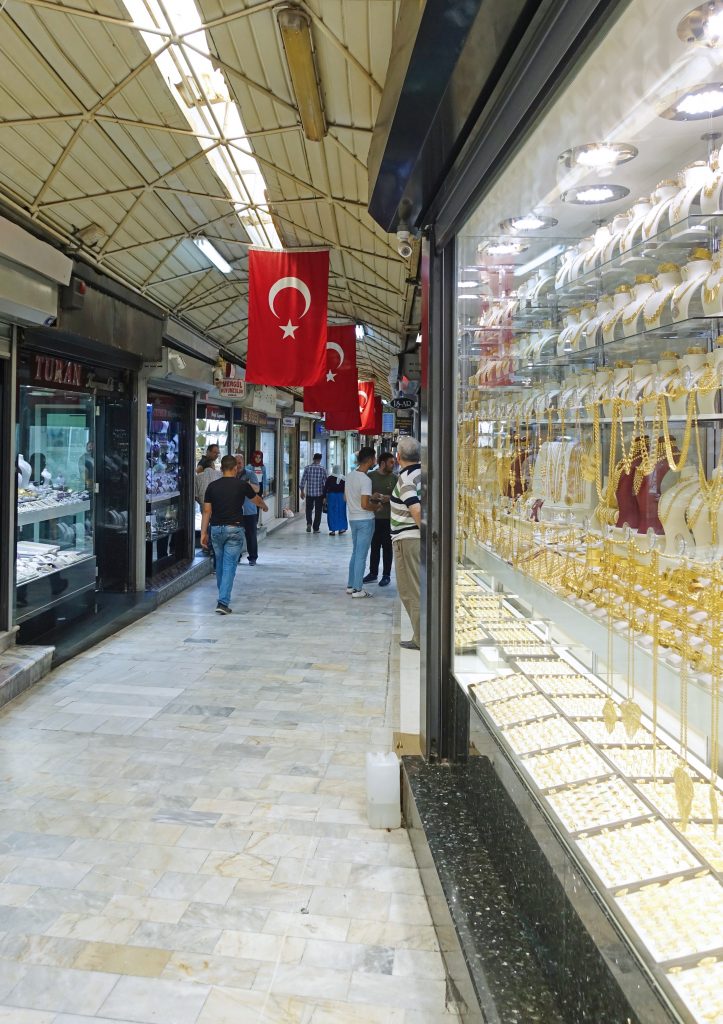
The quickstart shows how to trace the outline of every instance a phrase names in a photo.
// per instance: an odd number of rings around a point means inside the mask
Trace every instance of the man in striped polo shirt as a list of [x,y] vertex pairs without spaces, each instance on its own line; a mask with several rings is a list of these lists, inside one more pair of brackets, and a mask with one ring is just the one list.
[[394,560],[398,590],[403,604],[412,623],[413,635],[411,640],[401,641],[400,646],[406,649],[420,650],[420,609],[421,481],[420,448],[419,442],[411,436],[402,436],[398,442],[397,455],[401,470],[391,498],[391,531],[394,548]]

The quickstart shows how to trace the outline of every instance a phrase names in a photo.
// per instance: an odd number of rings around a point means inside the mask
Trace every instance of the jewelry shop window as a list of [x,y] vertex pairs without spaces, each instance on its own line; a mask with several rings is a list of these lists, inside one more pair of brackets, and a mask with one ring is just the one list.
[[723,634],[723,472],[721,439],[723,354],[723,1],[693,9],[677,0],[632,0],[501,172],[458,238],[456,275],[457,367],[455,673],[470,699],[473,727],[491,731],[601,895],[604,902],[680,1020],[723,1021],[723,841],[720,766],[720,695]]
[[15,623],[21,627],[23,640],[49,631],[71,614],[66,609],[71,600],[80,601],[83,610],[96,587],[93,511],[95,484],[95,403],[93,394],[86,390],[86,370],[82,364],[39,353],[28,354],[19,366],[18,407],[15,466],[17,481],[17,503]]

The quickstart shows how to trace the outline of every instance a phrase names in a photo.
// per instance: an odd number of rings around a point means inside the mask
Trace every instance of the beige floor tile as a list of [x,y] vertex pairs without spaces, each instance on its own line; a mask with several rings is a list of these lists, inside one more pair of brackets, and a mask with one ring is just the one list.
[[89,971],[102,971],[116,974],[149,977],[158,977],[162,974],[171,954],[166,950],[100,943],[88,943],[75,959],[73,966],[78,969]]

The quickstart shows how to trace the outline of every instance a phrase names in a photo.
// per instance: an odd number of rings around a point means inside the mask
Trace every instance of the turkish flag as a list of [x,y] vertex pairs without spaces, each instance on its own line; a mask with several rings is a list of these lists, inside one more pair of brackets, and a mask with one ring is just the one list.
[[249,254],[248,348],[246,370],[246,382],[275,386],[305,386],[316,383],[326,371],[327,313],[329,266],[329,250],[294,252],[250,249]]
[[375,434],[375,387],[373,381],[358,381],[358,388],[360,422],[360,433],[365,434]]
[[353,419],[353,430],[359,426],[358,409],[356,351],[355,325],[339,326],[331,326],[327,327],[327,362],[325,372],[321,380],[309,387],[304,388],[304,411],[319,411]]
[[375,403],[374,407],[375,411],[375,428],[374,433],[381,435],[383,426],[383,405],[381,397],[375,397]]

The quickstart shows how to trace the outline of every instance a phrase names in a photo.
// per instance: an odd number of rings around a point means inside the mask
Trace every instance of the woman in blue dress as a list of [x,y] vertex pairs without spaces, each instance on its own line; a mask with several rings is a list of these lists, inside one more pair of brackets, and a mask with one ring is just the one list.
[[333,465],[332,474],[328,476],[325,484],[324,493],[327,504],[327,522],[330,535],[343,534],[348,531],[348,525],[344,495],[344,477],[340,474],[340,465]]

